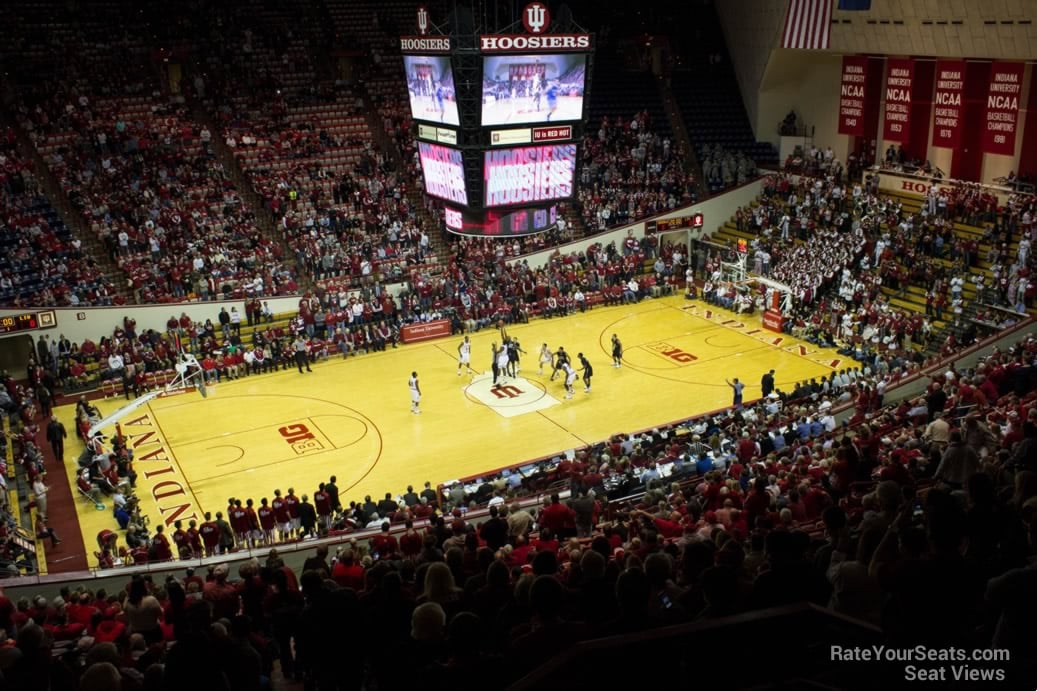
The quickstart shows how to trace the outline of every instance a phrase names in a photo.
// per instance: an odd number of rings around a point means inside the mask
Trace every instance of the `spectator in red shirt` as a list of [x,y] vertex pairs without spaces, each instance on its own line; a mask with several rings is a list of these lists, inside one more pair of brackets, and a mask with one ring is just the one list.
[[575,514],[572,509],[561,503],[560,497],[557,493],[551,494],[551,503],[540,512],[539,519],[539,524],[541,528],[547,528],[557,535],[562,535],[568,524],[575,525]]
[[396,558],[399,550],[399,545],[397,539],[390,534],[390,523],[387,521],[382,523],[380,534],[371,539],[371,550],[377,559],[388,560],[392,560]]
[[348,587],[359,593],[364,590],[365,580],[365,571],[363,567],[355,562],[354,553],[351,548],[346,548],[340,552],[331,572],[331,578],[342,587]]

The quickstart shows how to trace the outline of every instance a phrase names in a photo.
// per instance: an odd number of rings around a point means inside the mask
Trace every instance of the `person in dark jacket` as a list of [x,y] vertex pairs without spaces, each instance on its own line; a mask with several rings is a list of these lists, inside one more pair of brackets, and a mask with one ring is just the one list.
[[317,515],[313,505],[309,503],[308,495],[303,494],[299,506],[299,515],[301,527],[304,535],[310,535],[315,534],[315,530],[317,521]]

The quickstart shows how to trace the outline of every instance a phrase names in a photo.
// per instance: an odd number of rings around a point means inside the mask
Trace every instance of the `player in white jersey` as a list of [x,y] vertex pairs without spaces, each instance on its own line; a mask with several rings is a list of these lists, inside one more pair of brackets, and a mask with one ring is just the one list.
[[538,374],[543,376],[543,371],[545,364],[550,366],[553,360],[553,355],[546,343],[543,343],[539,352],[539,367]]
[[470,366],[471,348],[471,344],[468,336],[466,335],[463,341],[459,344],[458,349],[459,357],[457,375],[461,376],[462,372],[462,368],[467,368],[468,373],[474,373]]
[[498,369],[501,381],[507,383],[505,378],[508,373],[509,355],[507,342],[505,342],[495,354],[497,367]]
[[577,378],[577,372],[567,361],[561,364],[561,368],[565,374],[565,387],[567,392],[565,398],[568,399],[572,399],[574,394],[574,384]]
[[419,384],[417,372],[412,372],[408,383],[410,391],[411,401],[411,412],[415,414],[420,414],[419,406],[421,398],[420,386]]

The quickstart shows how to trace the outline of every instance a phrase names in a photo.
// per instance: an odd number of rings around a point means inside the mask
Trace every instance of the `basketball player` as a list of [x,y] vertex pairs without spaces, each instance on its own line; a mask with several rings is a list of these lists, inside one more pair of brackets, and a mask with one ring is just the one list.
[[553,359],[553,356],[547,344],[543,342],[539,354],[539,367],[538,374],[543,376],[543,369],[545,364],[550,365]]
[[551,376],[549,380],[553,381],[558,372],[562,367],[563,364],[569,364],[570,359],[563,346],[559,346],[558,351],[554,354],[555,362],[554,368]]
[[578,354],[578,360],[580,361],[583,381],[585,385],[585,393],[590,393],[591,389],[591,378],[593,375],[593,368],[582,352]]
[[498,380],[501,373],[498,364],[498,350],[497,345],[495,342],[491,344],[491,366],[493,377],[493,387],[498,387]]
[[462,372],[462,368],[467,368],[468,373],[472,374],[474,373],[470,366],[471,346],[469,336],[465,335],[463,342],[459,344],[458,349],[459,357],[457,375],[461,376]]
[[557,108],[558,100],[559,84],[550,84],[546,91],[547,112],[546,121],[550,121],[553,114]]
[[526,354],[526,351],[522,350],[517,338],[512,338],[507,342],[508,364],[508,375],[515,378],[520,370],[520,354]]
[[622,345],[617,335],[613,334],[611,338],[613,364],[612,366],[617,368],[621,367],[623,351]]
[[286,501],[282,498],[281,489],[274,489],[274,498],[271,503],[271,507],[274,512],[275,522],[280,533],[279,538],[280,541],[286,541],[290,539],[292,535],[292,524],[290,515]]
[[565,374],[565,382],[566,394],[565,398],[568,400],[573,398],[574,392],[574,383],[577,377],[577,372],[567,361],[561,364],[561,368]]
[[435,97],[436,107],[439,114],[440,123],[441,121],[442,123],[445,115],[445,108],[444,104],[445,92],[440,82],[435,89]]
[[496,360],[497,368],[501,377],[502,382],[506,383],[504,377],[508,375],[508,369],[510,360],[509,351],[509,340],[504,340],[500,349],[496,351]]
[[420,405],[421,395],[417,372],[413,370],[408,383],[412,402],[411,407],[411,412],[415,414],[420,414],[419,403]]

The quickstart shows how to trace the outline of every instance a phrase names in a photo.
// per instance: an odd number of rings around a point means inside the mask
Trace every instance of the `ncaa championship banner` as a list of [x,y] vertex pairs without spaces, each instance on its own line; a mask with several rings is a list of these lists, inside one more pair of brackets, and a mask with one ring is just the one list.
[[964,93],[964,82],[966,65],[964,60],[938,60],[936,66],[932,139],[933,146],[948,148],[957,148],[960,140],[964,113],[963,103]]
[[856,136],[864,136],[864,112],[866,81],[867,58],[862,56],[843,56],[840,96],[838,133]]
[[1020,62],[993,62],[991,70],[984,124],[983,151],[987,153],[1014,156],[1015,146],[1019,114],[1019,102],[1022,91],[1024,64]]
[[907,142],[909,138],[913,79],[914,75],[914,63],[911,59],[897,58],[887,58],[885,109],[883,139],[887,141]]

